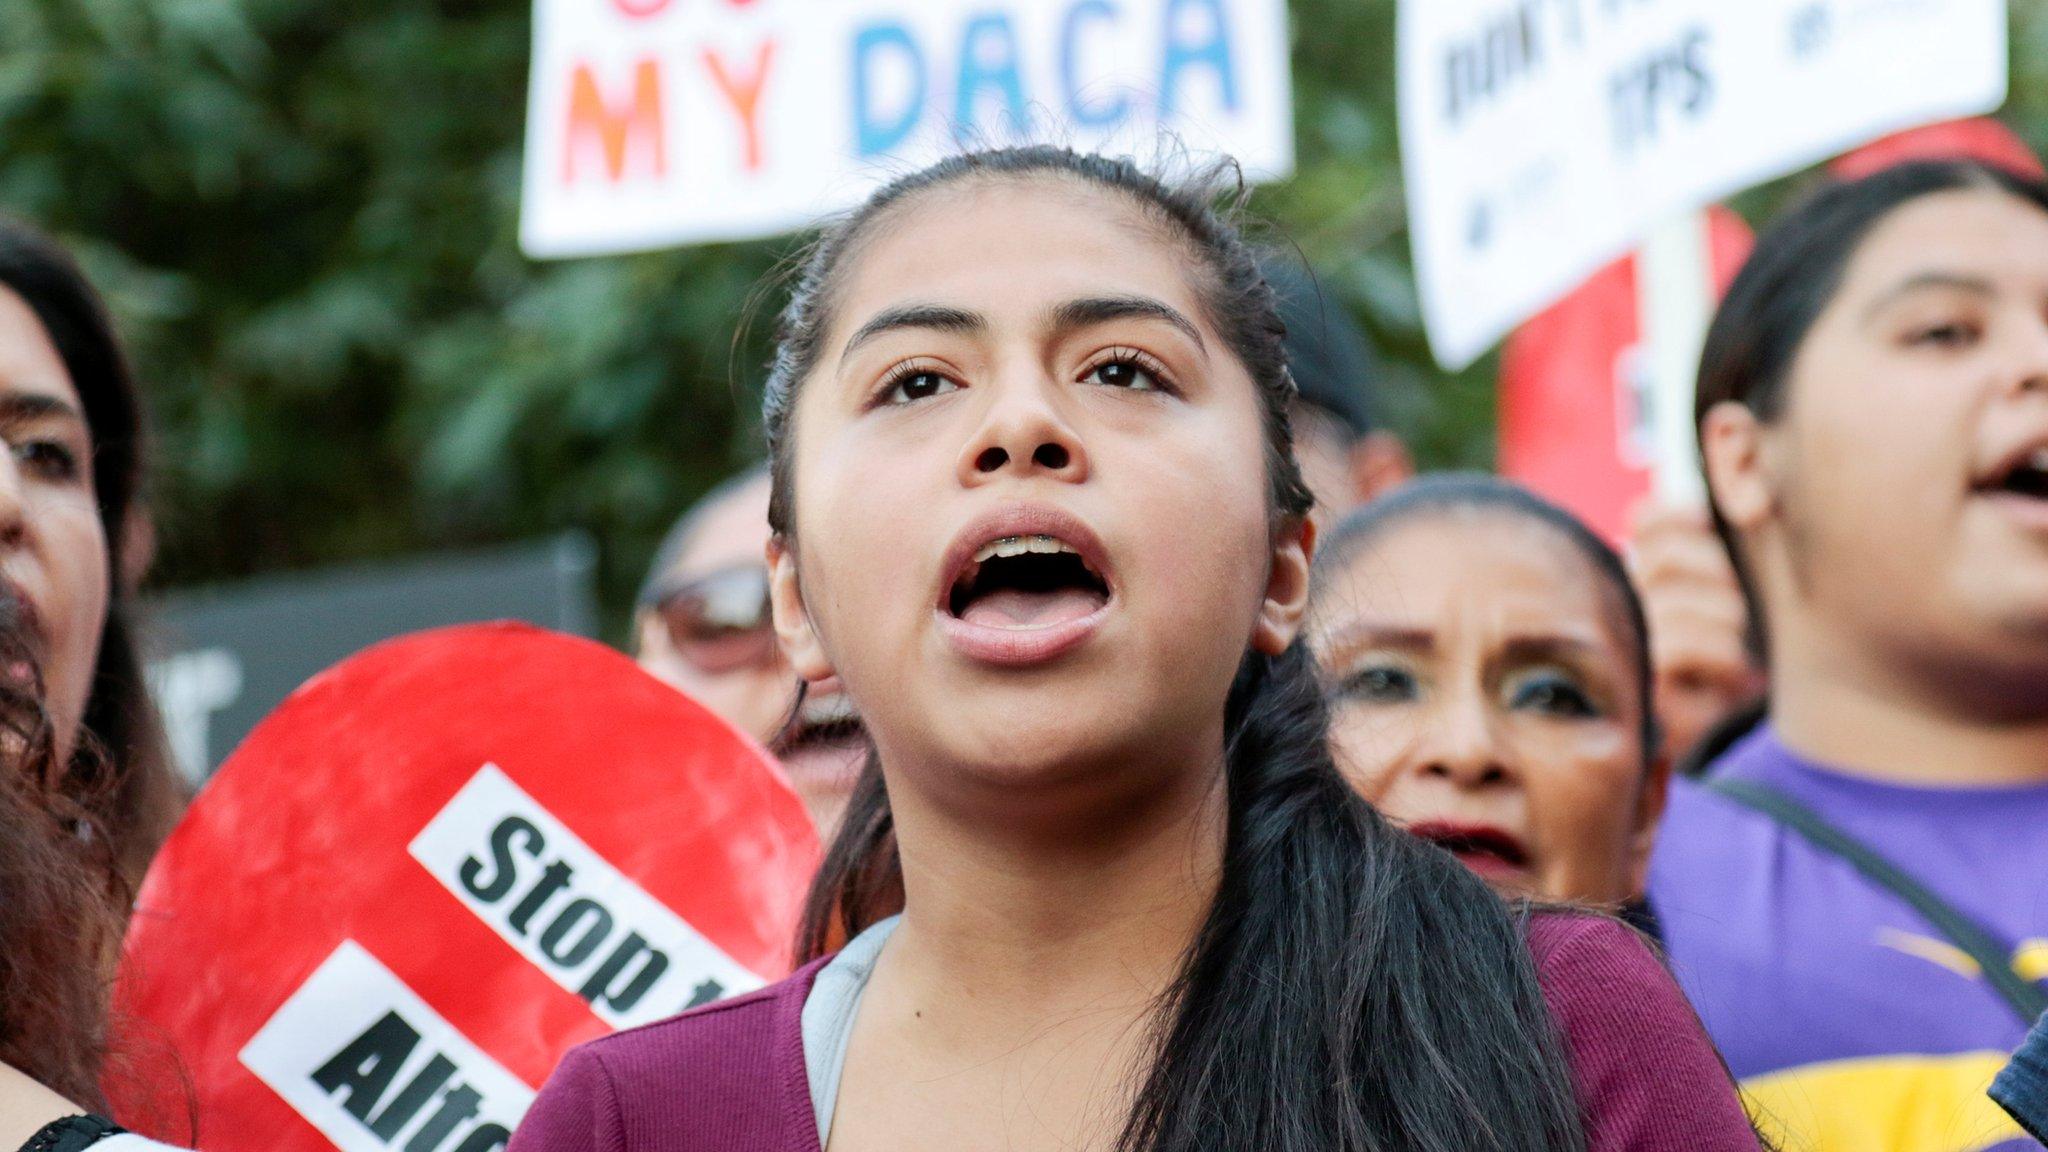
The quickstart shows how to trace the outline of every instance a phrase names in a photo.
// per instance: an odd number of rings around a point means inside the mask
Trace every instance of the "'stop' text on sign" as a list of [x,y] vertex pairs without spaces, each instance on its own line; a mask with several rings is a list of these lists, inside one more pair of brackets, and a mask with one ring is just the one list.
[[1902,127],[1996,108],[2006,88],[2005,0],[1402,0],[1399,11],[1400,110],[1410,218],[1425,318],[1438,361],[1460,368],[1520,321],[1552,302],[1666,218]]
[[854,203],[877,181],[963,147],[1035,140],[1149,156],[1159,151],[1163,131],[1192,151],[1232,153],[1256,179],[1283,175],[1292,168],[1292,144],[1284,0],[536,0],[521,229],[522,247],[535,256],[569,256],[771,235]]

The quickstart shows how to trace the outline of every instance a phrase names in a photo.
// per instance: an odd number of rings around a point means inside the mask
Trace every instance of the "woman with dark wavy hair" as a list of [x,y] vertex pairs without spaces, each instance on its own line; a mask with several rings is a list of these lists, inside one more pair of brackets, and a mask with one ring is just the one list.
[[50,240],[20,222],[0,218],[0,437],[8,447],[9,466],[0,480],[0,584],[19,606],[24,639],[41,668],[55,759],[52,767],[71,794],[91,800],[85,810],[97,832],[110,838],[123,876],[133,886],[174,820],[181,800],[137,654],[132,596],[147,526],[139,501],[143,472],[142,413],[135,381],[99,297],[68,256]]
[[137,499],[141,468],[141,416],[134,382],[97,295],[62,250],[23,224],[0,220],[0,441],[7,449],[0,470],[0,1149],[24,1138],[35,1152],[62,1152],[104,1142],[109,1152],[137,1141],[81,1111],[103,1107],[99,1086],[108,988],[130,893],[174,817],[179,803],[131,631],[132,543],[144,535]]

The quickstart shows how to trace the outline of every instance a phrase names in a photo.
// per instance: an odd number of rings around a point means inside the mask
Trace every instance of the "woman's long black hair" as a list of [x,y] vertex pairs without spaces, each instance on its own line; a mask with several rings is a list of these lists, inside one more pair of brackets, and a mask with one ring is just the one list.
[[111,841],[128,883],[137,883],[183,802],[145,677],[135,626],[133,569],[141,567],[126,551],[146,534],[138,533],[144,452],[142,406],[134,378],[100,298],[69,256],[50,240],[23,223],[0,216],[0,285],[20,296],[44,329],[78,393],[93,444],[92,469],[97,508],[108,560],[109,610],[103,626],[96,670],[70,763],[58,766],[77,796],[92,799],[85,812]]
[[[1228,829],[1221,885],[1156,1019],[1154,1056],[1121,1135],[1122,1152],[1474,1152],[1582,1149],[1586,1143],[1562,1045],[1541,994],[1521,923],[1482,883],[1443,854],[1391,829],[1344,782],[1328,750],[1325,700],[1311,658],[1299,641],[1276,658],[1248,652],[1225,702]],[[1067,180],[1125,197],[1186,247],[1207,312],[1260,390],[1272,515],[1277,524],[1305,515],[1311,502],[1293,457],[1287,415],[1294,394],[1273,299],[1251,252],[1217,204],[1218,175],[1174,188],[1123,160],[1036,146],[957,156],[891,184],[819,240],[799,270],[763,403],[774,482],[770,525],[785,538],[793,533],[791,415],[799,388],[818,360],[844,264],[871,230],[925,190],[971,181]],[[811,893],[798,953],[807,960],[901,906],[900,874],[885,778],[872,756]]]

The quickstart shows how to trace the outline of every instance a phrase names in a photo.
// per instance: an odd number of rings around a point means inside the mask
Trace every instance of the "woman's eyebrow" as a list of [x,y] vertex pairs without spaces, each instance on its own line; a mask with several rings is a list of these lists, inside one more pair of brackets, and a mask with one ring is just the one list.
[[903,329],[924,329],[956,334],[973,334],[986,331],[989,326],[987,319],[979,313],[940,305],[926,304],[908,304],[885,309],[867,321],[849,338],[840,358],[841,364],[862,345],[888,332]]
[[1349,653],[1362,650],[1389,649],[1419,653],[1427,653],[1435,648],[1435,636],[1432,629],[1368,621],[1358,621],[1341,627],[1335,631],[1329,645],[1333,652]]
[[1057,333],[1065,333],[1110,321],[1126,319],[1153,319],[1165,322],[1186,334],[1206,356],[1207,350],[1199,329],[1186,315],[1162,301],[1142,296],[1081,297],[1055,306],[1051,314],[1051,327]]
[[1554,661],[1561,660],[1589,660],[1597,664],[1603,648],[1597,641],[1582,637],[1562,635],[1511,636],[1503,645],[1503,654],[1512,662]]
[[84,416],[78,408],[65,399],[45,393],[0,388],[0,422],[19,423],[40,419],[54,418],[84,423]]
[[1934,288],[1960,291],[1975,295],[1988,297],[1996,295],[1995,287],[1985,278],[1960,273],[1937,270],[1928,270],[1912,275],[1878,295],[1864,310],[1864,317],[1866,321],[1899,299],[1916,292]]

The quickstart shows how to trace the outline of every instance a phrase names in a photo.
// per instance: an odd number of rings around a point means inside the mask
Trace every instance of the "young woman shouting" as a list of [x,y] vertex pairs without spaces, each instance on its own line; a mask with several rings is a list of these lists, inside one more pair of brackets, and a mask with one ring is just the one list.
[[1236,1150],[1754,1148],[1731,1086],[1675,988],[1633,934],[1609,921],[1538,916],[1526,926],[1447,855],[1393,831],[1352,793],[1330,759],[1320,682],[1301,642],[1313,531],[1285,417],[1293,396],[1272,301],[1251,254],[1202,189],[1175,191],[1119,160],[1024,148],[957,157],[891,184],[820,242],[795,286],[765,404],[774,475],[771,558],[778,631],[795,668],[810,682],[840,676],[877,749],[817,885],[807,950],[842,928],[853,942],[770,989],[578,1049],[559,1068],[511,1144],[514,1152],[740,1150]]

